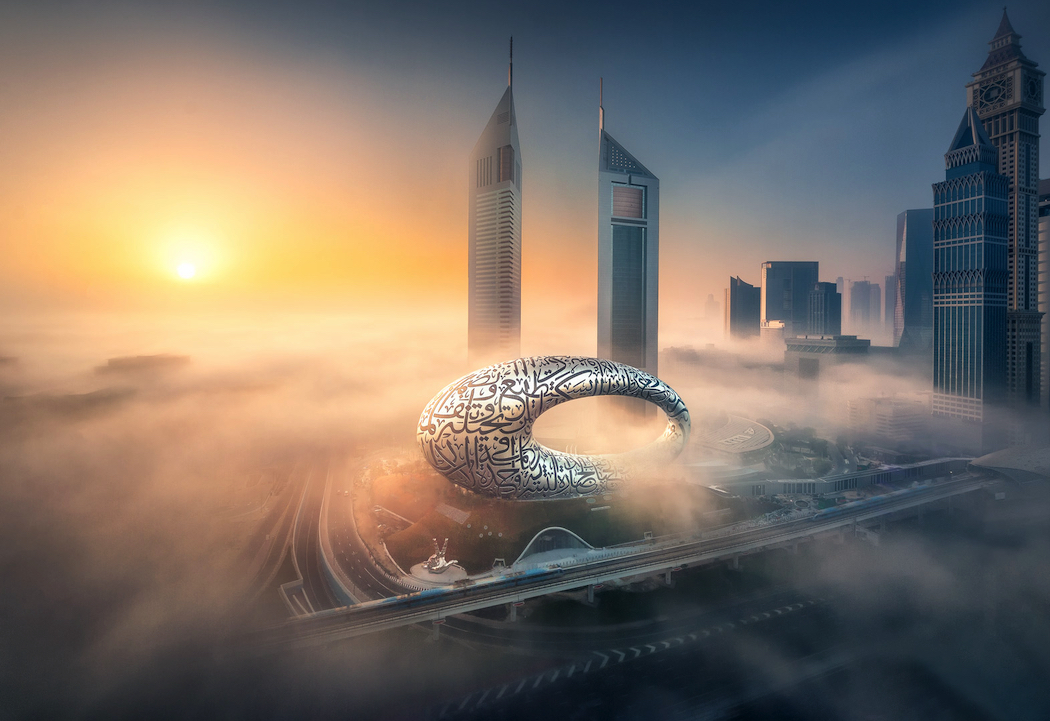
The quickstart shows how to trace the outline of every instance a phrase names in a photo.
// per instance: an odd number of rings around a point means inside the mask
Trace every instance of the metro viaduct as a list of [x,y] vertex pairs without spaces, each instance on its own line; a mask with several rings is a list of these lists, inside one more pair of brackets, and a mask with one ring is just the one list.
[[592,600],[594,588],[601,584],[637,576],[666,575],[669,582],[672,570],[729,561],[736,567],[741,556],[782,547],[797,548],[799,541],[823,534],[855,532],[877,519],[884,523],[887,516],[914,509],[921,518],[924,506],[947,499],[950,508],[952,497],[972,492],[997,483],[992,477],[966,475],[917,489],[915,493],[868,507],[844,508],[827,518],[817,516],[758,527],[717,538],[678,540],[625,556],[578,564],[533,577],[509,578],[505,581],[453,588],[443,593],[424,596],[418,593],[322,611],[294,619],[256,633],[253,646],[258,649],[314,646],[427,621],[441,623],[445,617],[560,592],[587,589]]

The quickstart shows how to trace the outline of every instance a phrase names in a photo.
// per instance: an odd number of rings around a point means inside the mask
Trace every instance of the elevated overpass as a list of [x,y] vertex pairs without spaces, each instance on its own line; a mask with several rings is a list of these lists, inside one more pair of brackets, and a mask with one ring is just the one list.
[[756,527],[716,537],[677,538],[631,554],[560,568],[553,565],[549,568],[483,579],[473,584],[432,590],[322,611],[258,632],[254,640],[256,648],[308,647],[423,622],[442,622],[445,617],[560,592],[579,590],[636,576],[668,574],[685,566],[695,566],[735,560],[741,556],[777,547],[790,546],[805,538],[856,527],[876,519],[974,491],[997,482],[994,478],[965,474],[960,477],[913,489],[904,494],[873,502],[852,504],[805,518]]

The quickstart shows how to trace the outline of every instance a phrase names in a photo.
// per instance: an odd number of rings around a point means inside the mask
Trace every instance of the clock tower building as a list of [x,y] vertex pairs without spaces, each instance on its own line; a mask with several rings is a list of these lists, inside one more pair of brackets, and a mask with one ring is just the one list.
[[1014,31],[1004,9],[1002,21],[990,45],[988,59],[966,87],[968,104],[975,110],[993,144],[998,148],[998,173],[1009,178],[1008,197],[1006,355],[1007,400],[1012,405],[1031,403],[1038,404],[1040,396],[1041,314],[1038,308],[1038,240],[1039,118],[1045,111],[1043,104],[1043,81],[1045,73],[1021,52],[1020,36]]

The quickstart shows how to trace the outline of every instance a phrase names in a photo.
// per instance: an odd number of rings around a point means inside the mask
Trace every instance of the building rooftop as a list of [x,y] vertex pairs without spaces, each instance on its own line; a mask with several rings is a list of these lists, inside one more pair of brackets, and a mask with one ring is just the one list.
[[842,354],[851,353],[867,353],[872,341],[868,339],[861,339],[854,335],[828,335],[812,336],[807,335],[786,339],[787,352],[830,353]]
[[726,423],[715,427],[694,426],[691,436],[691,443],[703,448],[723,453],[743,454],[758,450],[770,445],[774,439],[774,434],[770,429],[755,421],[737,416],[728,416]]

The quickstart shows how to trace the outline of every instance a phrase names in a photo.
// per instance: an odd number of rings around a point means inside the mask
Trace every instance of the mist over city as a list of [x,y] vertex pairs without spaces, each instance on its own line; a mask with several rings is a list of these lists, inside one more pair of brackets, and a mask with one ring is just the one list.
[[132,3],[11,4],[0,10],[0,128],[5,138],[0,182],[0,530],[0,718],[690,719],[1044,719],[1050,708],[1050,180],[1050,160],[1039,154],[1050,9],[1042,2],[887,3],[860,8],[836,3],[611,5]]

